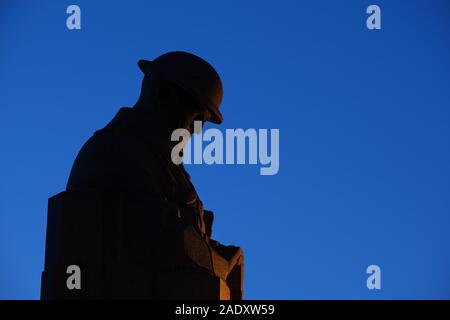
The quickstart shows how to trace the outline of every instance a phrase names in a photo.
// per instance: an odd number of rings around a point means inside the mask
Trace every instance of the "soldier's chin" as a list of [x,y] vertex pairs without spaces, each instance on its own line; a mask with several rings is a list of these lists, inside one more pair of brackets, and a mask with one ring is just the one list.
[[191,136],[196,133],[195,130],[194,123],[193,123],[188,126],[186,127],[189,129],[186,129],[190,132]]

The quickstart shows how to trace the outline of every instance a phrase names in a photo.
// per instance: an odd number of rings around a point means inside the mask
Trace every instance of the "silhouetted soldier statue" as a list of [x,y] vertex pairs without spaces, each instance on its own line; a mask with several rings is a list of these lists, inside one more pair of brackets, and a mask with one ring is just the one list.
[[[98,131],[85,143],[74,162],[65,191],[49,199],[45,267],[43,274],[41,295],[43,299],[91,299],[102,298],[179,299],[243,299],[243,254],[239,247],[225,246],[211,239],[213,213],[203,209],[203,205],[182,164],[176,165],[171,158],[171,150],[178,141],[171,141],[172,131],[183,127],[192,133],[194,120],[209,121],[219,124],[224,120],[218,108],[222,99],[222,86],[220,78],[212,66],[197,56],[184,52],[169,52],[151,61],[142,60],[137,64],[145,74],[139,99],[133,108],[122,108],[108,125]],[[76,273],[68,266],[77,266],[80,272]]]

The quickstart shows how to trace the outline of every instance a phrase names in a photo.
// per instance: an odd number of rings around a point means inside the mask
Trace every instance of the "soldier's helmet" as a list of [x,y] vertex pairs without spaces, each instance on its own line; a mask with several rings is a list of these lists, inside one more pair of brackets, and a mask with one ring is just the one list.
[[191,53],[179,51],[165,53],[152,61],[146,60],[139,60],[138,65],[145,74],[157,73],[161,76],[181,87],[197,101],[201,105],[205,106],[211,113],[211,122],[219,124],[223,122],[223,117],[219,109],[222,100],[223,92],[221,79],[215,69],[207,62],[201,58]]

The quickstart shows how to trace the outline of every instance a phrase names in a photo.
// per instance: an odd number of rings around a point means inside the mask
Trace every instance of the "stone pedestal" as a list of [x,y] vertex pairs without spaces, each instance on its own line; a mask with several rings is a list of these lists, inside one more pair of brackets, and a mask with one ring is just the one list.
[[[164,212],[156,212],[150,201],[139,203],[128,204],[125,197],[119,193],[71,192],[63,192],[49,199],[45,262],[45,268],[42,276],[41,299],[224,299],[243,300],[243,251],[238,247],[221,245],[212,240],[203,237],[191,226],[186,226],[175,220],[168,223]],[[81,289],[69,289],[66,282],[70,275],[66,269],[71,265],[79,266],[81,273]]]

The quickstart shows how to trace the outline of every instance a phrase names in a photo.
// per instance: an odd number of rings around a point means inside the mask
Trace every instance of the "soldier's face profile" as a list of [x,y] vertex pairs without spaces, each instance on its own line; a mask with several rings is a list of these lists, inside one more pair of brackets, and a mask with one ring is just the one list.
[[183,128],[188,130],[192,135],[194,132],[194,121],[202,121],[202,128],[206,121],[210,120],[211,116],[210,112],[204,107],[199,104],[195,99],[182,89],[174,86],[171,91],[170,97],[167,102],[168,106],[167,107],[173,111],[172,115],[177,119],[176,124],[177,128]]
[[194,125],[195,121],[201,121],[202,125],[201,128],[203,128],[204,124],[208,121],[210,120],[211,116],[210,112],[206,109],[202,110],[198,110],[194,115],[194,117],[189,126],[189,128],[187,128],[191,134],[196,133],[195,131],[194,133]]

